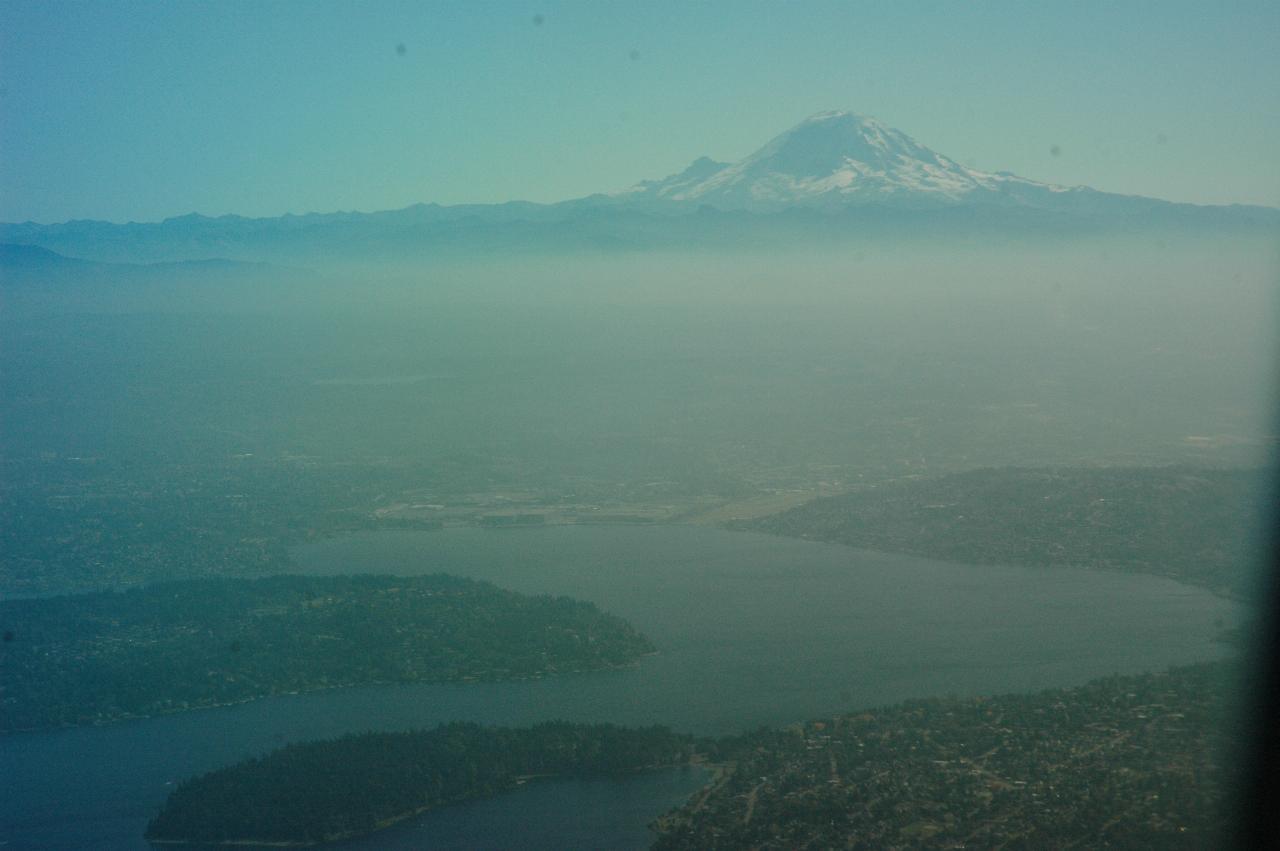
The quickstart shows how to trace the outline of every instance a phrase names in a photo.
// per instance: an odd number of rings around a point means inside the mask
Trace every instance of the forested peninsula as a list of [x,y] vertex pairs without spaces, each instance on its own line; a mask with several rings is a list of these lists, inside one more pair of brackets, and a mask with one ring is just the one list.
[[785,512],[753,520],[735,522],[735,527],[964,563],[1083,567],[1158,574],[1240,599],[1253,596],[1257,579],[1255,548],[1264,540],[1265,494],[1272,475],[1265,469],[1228,470],[1173,466],[1161,467],[1057,468],[992,468],[928,478],[906,478],[816,500]]
[[622,666],[653,650],[647,639],[624,621],[588,603],[563,597],[521,595],[481,582],[440,574],[414,577],[367,575],[323,577],[284,575],[255,579],[196,580],[158,584],[132,590],[0,602],[0,670],[0,732],[96,723],[245,701],[262,696],[367,684],[517,679]]
[[551,776],[617,776],[690,760],[693,739],[660,727],[633,729],[604,724],[590,725],[550,722],[523,729],[492,728],[470,723],[452,723],[427,731],[349,735],[337,739],[289,745],[265,756],[220,769],[180,784],[147,828],[146,839],[155,843],[312,845],[369,833],[433,808],[498,794],[532,778]]

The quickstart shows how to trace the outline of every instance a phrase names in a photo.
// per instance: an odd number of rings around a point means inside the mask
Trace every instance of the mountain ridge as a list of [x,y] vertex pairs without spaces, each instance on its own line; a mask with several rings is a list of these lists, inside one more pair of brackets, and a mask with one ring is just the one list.
[[361,256],[501,248],[585,248],[600,250],[758,241],[761,236],[793,240],[806,211],[827,217],[809,228],[830,234],[892,230],[916,236],[959,229],[1018,232],[1101,232],[1148,227],[1275,229],[1280,226],[1280,209],[1250,205],[1196,205],[1040,182],[1001,171],[988,172],[964,166],[875,118],[844,111],[828,111],[809,116],[734,164],[700,156],[681,172],[616,191],[545,204],[517,200],[498,204],[415,204],[397,210],[292,214],[258,219],[231,214],[213,217],[192,213],[155,222],[121,224],[84,219],[52,224],[0,222],[0,243],[42,246],[74,258],[134,262],[218,257],[296,261],[300,252]]

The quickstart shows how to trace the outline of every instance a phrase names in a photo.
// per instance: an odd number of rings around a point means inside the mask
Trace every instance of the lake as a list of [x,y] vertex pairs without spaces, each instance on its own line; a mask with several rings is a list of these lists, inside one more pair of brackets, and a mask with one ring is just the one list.
[[[1075,684],[1100,675],[1141,671],[1225,656],[1231,649],[1212,638],[1245,615],[1241,605],[1159,577],[1075,570],[955,565],[804,541],[694,526],[565,526],[495,530],[470,528],[355,534],[308,544],[293,552],[300,570],[318,574],[451,572],[527,593],[571,594],[627,618],[648,635],[660,651],[631,669],[508,683],[382,686],[263,699],[252,703],[106,726],[0,737],[0,762],[7,788],[0,800],[0,841],[7,848],[145,848],[141,833],[175,781],[293,741],[356,731],[427,727],[452,719],[520,725],[553,718],[633,724],[663,723],[685,732],[714,734],[782,724],[916,696],[1019,691]],[[555,781],[530,785],[509,796],[425,815],[349,848],[645,847],[648,821],[693,793],[701,773],[672,770],[620,781]]]

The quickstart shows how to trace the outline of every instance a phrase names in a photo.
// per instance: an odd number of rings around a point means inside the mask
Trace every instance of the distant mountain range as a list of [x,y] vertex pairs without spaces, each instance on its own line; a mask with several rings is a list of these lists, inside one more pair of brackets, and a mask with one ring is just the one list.
[[4,283],[46,282],[63,277],[79,282],[87,278],[136,280],[148,278],[166,278],[176,274],[188,276],[232,274],[258,274],[275,278],[282,274],[301,275],[309,271],[259,262],[248,262],[216,258],[145,263],[109,262],[71,257],[34,244],[0,243],[0,274],[4,275]]
[[1055,234],[1173,227],[1218,230],[1274,231],[1280,228],[1280,209],[1254,206],[1200,206],[1043,183],[1004,172],[986,172],[966,167],[875,119],[834,110],[813,115],[735,164],[702,157],[678,174],[618,191],[551,204],[521,202],[487,205],[418,204],[397,211],[292,215],[256,219],[230,215],[213,218],[192,214],[153,223],[119,224],[86,220],[47,225],[32,223],[0,224],[0,243],[40,246],[74,257],[130,262],[189,260],[212,257],[290,262],[304,256],[400,257],[494,250],[613,249],[774,244],[802,239],[845,239],[862,235],[931,236],[950,233]]

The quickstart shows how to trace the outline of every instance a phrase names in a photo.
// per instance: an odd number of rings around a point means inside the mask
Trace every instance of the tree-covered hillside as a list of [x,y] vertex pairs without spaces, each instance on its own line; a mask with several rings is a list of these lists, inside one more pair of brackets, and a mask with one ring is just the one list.
[[637,729],[551,722],[524,729],[489,728],[470,723],[453,723],[428,731],[350,735],[332,740],[289,745],[262,758],[251,759],[179,784],[148,828],[148,840],[205,843],[255,842],[312,844],[370,832],[422,811],[510,790],[526,777],[549,775],[614,775],[676,763],[690,757],[692,739],[661,727]]
[[904,479],[818,500],[779,514],[739,525],[783,535],[837,542],[869,549],[909,553],[958,562],[1091,567],[1154,573],[1242,597],[1252,592],[1267,475],[1259,471],[1158,467],[1122,468],[985,469],[933,478]]
[[440,574],[420,577],[373,576],[312,577],[284,575],[252,580],[198,580],[160,584],[126,591],[0,602],[0,624],[6,637],[0,652],[4,679],[0,697],[0,731],[107,721],[248,700],[265,695],[382,682],[430,682],[507,679],[612,667],[630,662],[653,649],[647,640],[627,623],[587,603],[562,597],[520,595],[480,582]]

